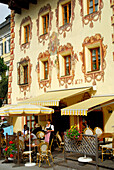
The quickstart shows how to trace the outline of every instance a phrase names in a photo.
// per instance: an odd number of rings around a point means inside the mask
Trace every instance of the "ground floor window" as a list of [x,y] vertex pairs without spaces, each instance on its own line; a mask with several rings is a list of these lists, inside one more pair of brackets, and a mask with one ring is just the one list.
[[34,129],[36,123],[36,119],[35,116],[27,116],[26,118],[26,122],[27,126],[31,129]]

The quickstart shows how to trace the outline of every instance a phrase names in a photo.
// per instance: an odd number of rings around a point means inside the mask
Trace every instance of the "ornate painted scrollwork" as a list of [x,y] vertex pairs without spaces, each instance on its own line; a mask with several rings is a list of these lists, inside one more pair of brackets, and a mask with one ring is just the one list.
[[[82,63],[82,72],[84,73],[85,81],[86,82],[90,83],[93,79],[93,85],[96,85],[96,80],[99,81],[103,80],[104,82],[104,70],[106,67],[106,63],[105,59],[106,53],[107,45],[104,45],[103,43],[103,39],[100,34],[95,34],[95,36],[87,37],[84,39],[83,45],[82,43],[83,48],[83,52],[80,52],[81,59]],[[100,47],[101,55],[101,69],[97,71],[93,71],[87,72],[86,67],[86,60],[85,51],[85,47],[86,47],[91,44],[95,44],[93,43],[99,43]]]

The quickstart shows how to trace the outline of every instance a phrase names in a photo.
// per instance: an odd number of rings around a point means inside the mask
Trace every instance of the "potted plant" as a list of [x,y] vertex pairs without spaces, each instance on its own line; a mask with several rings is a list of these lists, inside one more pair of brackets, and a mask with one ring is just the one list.
[[74,126],[70,126],[72,127],[66,131],[66,136],[71,139],[74,139],[81,140],[81,137],[83,136],[80,135],[81,133],[77,126],[78,125],[72,125]]
[[9,157],[10,159],[10,160],[14,158],[14,154],[17,153],[17,149],[15,144],[11,141],[9,142],[9,146],[8,146],[3,150],[5,158],[6,158],[6,160],[7,162]]

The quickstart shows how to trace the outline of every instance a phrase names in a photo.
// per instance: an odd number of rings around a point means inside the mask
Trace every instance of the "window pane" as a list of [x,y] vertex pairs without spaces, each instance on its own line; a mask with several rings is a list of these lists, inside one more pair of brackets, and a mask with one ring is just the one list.
[[64,24],[67,24],[67,6],[65,6],[64,9]]
[[95,5],[95,11],[98,11],[98,5]]
[[25,84],[28,83],[28,65],[24,66],[24,82]]
[[27,125],[30,129],[30,122],[28,120]]
[[34,121],[32,121],[32,128],[34,128]]
[[30,116],[27,116],[27,120],[30,120]]
[[89,7],[93,7],[93,0],[90,0]]
[[98,0],[95,0],[95,4],[98,4]]
[[96,50],[92,50],[92,56],[96,56]]
[[69,24],[71,21],[71,2],[69,5]]
[[34,120],[35,119],[33,115],[31,118],[31,120]]
[[93,7],[92,7],[90,8],[89,9],[89,14],[93,13]]

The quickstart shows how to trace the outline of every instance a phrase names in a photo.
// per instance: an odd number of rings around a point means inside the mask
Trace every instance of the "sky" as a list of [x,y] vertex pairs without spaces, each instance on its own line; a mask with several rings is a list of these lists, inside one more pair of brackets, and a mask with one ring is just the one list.
[[7,5],[0,3],[0,24],[5,21],[5,18],[10,14],[10,10]]

